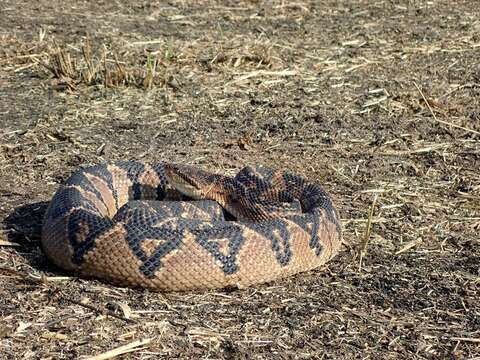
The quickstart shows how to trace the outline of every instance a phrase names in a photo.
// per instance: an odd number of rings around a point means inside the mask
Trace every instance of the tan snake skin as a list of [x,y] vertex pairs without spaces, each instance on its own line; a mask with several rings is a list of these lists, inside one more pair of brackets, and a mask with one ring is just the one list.
[[[59,266],[83,276],[98,278],[117,284],[163,291],[222,288],[230,286],[243,287],[276,279],[315,268],[325,263],[337,253],[341,243],[340,221],[331,199],[321,187],[296,175],[263,167],[245,167],[234,177],[213,174],[191,166],[159,163],[153,165],[132,161],[105,165],[99,165],[83,169],[73,174],[56,192],[46,212],[42,232],[42,246],[49,259]],[[190,201],[173,201],[183,197]]]

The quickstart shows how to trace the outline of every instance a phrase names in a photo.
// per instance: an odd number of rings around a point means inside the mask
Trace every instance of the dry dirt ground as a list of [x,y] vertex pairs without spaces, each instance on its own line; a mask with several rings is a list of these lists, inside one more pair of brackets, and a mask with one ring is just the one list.
[[[181,358],[480,359],[480,61],[480,11],[477,1],[418,0],[262,2],[258,1],[140,2],[126,0],[87,2],[47,0],[28,1],[4,0],[0,4],[0,269],[0,351],[2,359],[73,359],[97,355],[115,349],[129,359]],[[44,208],[60,183],[79,167],[123,159],[161,160],[191,163],[228,174],[247,164],[262,164],[295,171],[322,183],[335,199],[343,220],[345,244],[340,254],[322,269],[243,290],[164,294],[116,287],[94,280],[79,279],[52,266],[44,257],[38,240]],[[370,208],[372,225],[369,237],[367,231]],[[358,253],[365,250],[361,265]]]

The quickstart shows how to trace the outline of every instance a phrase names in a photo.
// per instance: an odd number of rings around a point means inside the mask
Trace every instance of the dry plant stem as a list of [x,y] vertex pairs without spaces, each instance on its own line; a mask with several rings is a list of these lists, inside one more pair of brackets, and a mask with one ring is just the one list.
[[123,317],[125,316],[120,316],[111,311],[104,310],[92,305],[86,304],[76,300],[68,298],[64,299],[72,303],[83,307],[93,311],[101,314],[111,316],[118,319],[125,321],[129,323],[136,323],[136,321]]
[[110,74],[108,70],[106,62],[106,58],[107,54],[105,48],[103,54],[103,59],[102,59],[104,67],[104,87],[107,88],[109,87],[110,83],[110,78],[109,80]]
[[116,54],[114,54],[115,65],[116,65],[119,83],[121,82],[121,83],[125,84],[127,81],[127,76],[126,72],[124,68],[120,63]]
[[425,103],[433,117],[435,121],[439,123],[457,128],[461,129],[465,131],[473,133],[480,136],[480,132],[479,132],[475,130],[471,129],[458,125],[438,119],[426,98],[424,94],[417,84],[414,81],[414,84],[417,89],[421,95]]
[[474,338],[456,337],[451,337],[450,340],[464,342],[479,343],[480,345],[480,338]]
[[82,47],[82,53],[86,63],[87,67],[85,78],[86,83],[89,84],[91,83],[97,70],[96,70],[94,65],[92,61],[92,56],[90,44],[89,40],[87,39],[85,43]]
[[102,360],[111,359],[123,354],[141,350],[144,348],[138,348],[150,343],[153,340],[150,338],[145,338],[147,339],[142,339],[134,341],[130,343],[111,350],[95,356],[84,358],[84,360]]
[[7,246],[16,247],[21,246],[20,244],[12,242],[5,240],[0,240],[0,246]]
[[366,254],[367,250],[368,243],[371,235],[372,222],[375,205],[377,201],[378,195],[379,194],[375,194],[374,198],[370,207],[367,223],[366,230],[363,240],[361,244],[359,259],[359,271],[361,270],[363,259]]

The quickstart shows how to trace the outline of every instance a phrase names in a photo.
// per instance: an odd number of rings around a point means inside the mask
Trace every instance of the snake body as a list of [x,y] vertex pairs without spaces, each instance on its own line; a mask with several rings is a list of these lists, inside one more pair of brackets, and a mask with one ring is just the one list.
[[[60,267],[83,276],[98,278],[121,285],[147,288],[158,291],[172,291],[219,288],[234,286],[242,288],[318,267],[333,257],[341,245],[341,235],[339,217],[330,197],[320,186],[292,173],[279,171],[264,167],[245,167],[234,177],[213,174],[193,167],[160,163],[151,165],[134,161],[105,165],[98,165],[82,169],[73,174],[55,193],[46,212],[42,230],[42,247],[48,258]],[[189,196],[190,201],[171,201],[185,196]]]

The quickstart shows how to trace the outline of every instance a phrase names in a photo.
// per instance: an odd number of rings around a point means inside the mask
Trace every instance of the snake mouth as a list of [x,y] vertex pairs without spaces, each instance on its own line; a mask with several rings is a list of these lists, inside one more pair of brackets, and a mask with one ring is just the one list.
[[196,200],[200,200],[202,198],[200,190],[199,190],[193,185],[182,177],[177,175],[173,175],[173,176],[169,178],[169,180],[172,186],[179,192],[184,195]]
[[165,167],[165,173],[169,183],[179,192],[184,195],[192,198],[196,200],[201,199],[202,197],[199,184],[195,181],[194,177],[188,175],[194,170],[197,170],[192,167],[188,167],[184,165],[167,164]]
[[189,165],[167,164],[164,167],[166,176],[169,183],[175,190],[182,194],[195,200],[212,200],[216,201],[222,206],[228,203],[230,198],[229,193],[225,188],[228,185],[232,186],[231,179],[225,176],[211,173]]

